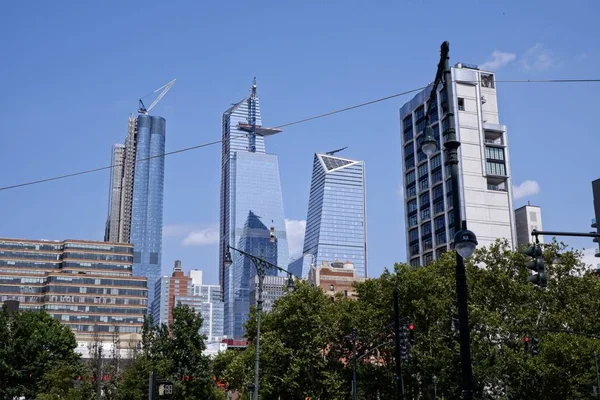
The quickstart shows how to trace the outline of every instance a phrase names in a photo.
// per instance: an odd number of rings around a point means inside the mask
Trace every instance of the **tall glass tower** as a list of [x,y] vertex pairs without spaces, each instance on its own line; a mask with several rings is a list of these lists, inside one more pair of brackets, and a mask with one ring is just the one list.
[[298,276],[307,277],[312,263],[318,266],[324,261],[333,262],[337,260],[344,262],[349,261],[354,264],[357,276],[367,277],[366,239],[367,235],[365,175],[365,165],[363,161],[357,161],[334,156],[335,152],[320,154],[315,154],[313,168],[303,252],[304,256],[290,264],[290,271]]
[[[240,339],[245,335],[243,325],[248,318],[249,306],[249,282],[256,272],[250,260],[232,251],[233,264],[225,268],[224,260],[228,245],[260,257],[276,265],[286,266],[289,258],[285,225],[283,203],[277,155],[265,153],[264,138],[282,131],[279,129],[262,127],[259,103],[256,91],[256,82],[254,82],[249,96],[234,105],[223,114],[222,127],[222,161],[220,227],[220,252],[219,256],[220,284],[223,290],[224,311],[224,334],[231,338]],[[276,275],[276,271],[269,271],[271,275]]]
[[113,149],[110,196],[109,197],[109,213],[106,224],[105,242],[126,242],[134,245],[133,274],[137,276],[144,276],[148,278],[148,294],[153,295],[155,282],[160,278],[161,272],[162,225],[163,211],[164,161],[165,142],[166,120],[161,117],[141,114],[136,117],[130,116],[128,134],[125,145],[115,145]]

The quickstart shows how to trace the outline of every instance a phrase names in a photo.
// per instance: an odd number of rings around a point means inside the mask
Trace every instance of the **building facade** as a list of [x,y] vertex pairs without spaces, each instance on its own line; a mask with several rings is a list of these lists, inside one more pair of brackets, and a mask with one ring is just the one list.
[[430,117],[430,122],[439,145],[436,153],[428,158],[420,149],[424,135],[427,100],[432,89],[427,88],[401,107],[400,114],[402,141],[402,155],[407,253],[408,262],[414,266],[429,264],[453,245],[454,230],[452,212],[452,192],[447,155],[444,149],[445,133],[449,123],[448,100],[454,103],[456,135],[461,142],[459,150],[459,183],[463,207],[462,215],[470,230],[476,234],[480,247],[489,245],[499,238],[506,238],[514,248],[516,240],[507,129],[499,120],[495,79],[495,74],[459,63],[451,69],[452,82],[451,87],[452,93],[446,94],[442,86],[436,88],[437,93]]
[[125,336],[140,333],[147,308],[147,290],[146,278],[132,276],[133,246],[129,244],[70,240],[60,241],[12,239],[1,238],[0,243],[0,301],[18,300],[20,310],[44,310],[73,330],[78,341],[89,341],[96,337],[102,340],[111,341],[114,335]]
[[158,325],[165,324],[170,326],[173,320],[173,309],[177,304],[176,298],[179,296],[188,296],[192,291],[192,278],[185,275],[182,268],[181,261],[177,260],[174,266],[173,272],[171,277],[162,277],[156,280],[154,298],[151,309],[154,323]]
[[134,258],[133,273],[137,276],[144,276],[148,278],[148,289],[151,296],[154,292],[154,285],[161,273],[163,201],[164,179],[164,157],[161,157],[165,150],[166,120],[161,117],[141,114],[136,117],[130,116],[128,126],[128,134],[124,145],[117,145],[113,147],[109,200],[109,208],[105,231],[105,241],[112,242],[130,243],[134,245]]
[[367,277],[367,233],[366,200],[365,163],[336,156],[329,153],[317,153],[314,157],[313,168],[305,233],[303,251],[304,256],[290,264],[290,272],[297,276],[307,278],[311,265],[320,265],[324,260],[339,259],[348,260],[352,262],[359,276]]
[[202,271],[198,270],[193,270],[189,272],[192,280],[192,287],[190,295],[186,296],[176,296],[175,301],[177,303],[186,304],[192,308],[203,317],[203,322],[200,333],[206,336],[208,343],[219,342],[223,339],[224,311],[224,304],[221,299],[222,295],[220,286],[203,284],[202,279]]
[[[529,204],[515,210],[516,235],[517,237],[517,246],[527,245],[532,243],[531,233],[534,229],[539,231],[543,231],[541,209],[539,206],[533,206]],[[544,243],[543,235],[539,235],[538,239],[540,243]]]
[[350,261],[342,262],[338,260],[331,263],[325,260],[318,266],[312,267],[309,273],[308,279],[308,283],[321,288],[324,292],[332,297],[339,293],[347,297],[353,297],[357,294],[353,283],[362,282],[366,279],[358,275],[354,266]]
[[[274,302],[278,299],[284,296],[287,292],[288,277],[280,276],[265,276],[263,283],[263,311],[268,312],[272,310]],[[250,302],[251,306],[256,306],[258,298],[258,288],[259,280],[258,276],[254,276],[249,284],[250,288]]]
[[[256,272],[250,260],[232,251],[233,264],[227,268],[224,263],[228,245],[261,257],[274,264],[284,266],[288,263],[288,249],[281,187],[277,156],[265,152],[265,137],[278,133],[282,130],[262,126],[259,102],[254,81],[249,96],[234,105],[223,114],[222,125],[222,165],[220,209],[220,249],[219,256],[220,284],[223,290],[224,310],[224,333],[227,337],[238,339],[244,336],[243,326],[248,317],[249,307],[249,282]],[[276,270],[268,273],[276,276]]]

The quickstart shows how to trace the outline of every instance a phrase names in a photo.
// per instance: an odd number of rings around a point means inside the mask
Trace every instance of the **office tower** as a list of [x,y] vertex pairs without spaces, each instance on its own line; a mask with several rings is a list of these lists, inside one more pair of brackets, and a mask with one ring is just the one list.
[[363,277],[367,277],[367,261],[366,244],[367,232],[365,174],[365,162],[335,156],[333,152],[315,154],[314,159],[303,251],[302,261],[297,260],[290,264],[291,272],[306,279],[311,265],[320,265],[323,261],[338,259],[351,262],[355,267],[357,275]]
[[[276,300],[284,296],[287,292],[288,277],[284,276],[265,276],[263,283],[263,312],[267,312],[271,311]],[[259,278],[255,275],[249,282],[250,290],[250,305],[257,306]]]
[[190,294],[186,296],[176,296],[175,303],[187,304],[203,317],[203,322],[200,333],[206,336],[208,342],[220,342],[223,337],[224,311],[224,304],[221,299],[222,295],[220,285],[213,285],[203,284],[202,279],[202,270],[191,270],[190,275],[192,282],[192,289]]
[[140,334],[147,307],[147,297],[146,278],[132,276],[133,246],[129,244],[72,240],[58,241],[14,239],[1,238],[0,243],[0,302],[11,300],[18,300],[20,310],[45,310],[51,315],[72,329],[78,341],[90,342],[96,337],[102,340],[112,342],[113,335],[119,335],[121,342]]
[[[531,233],[534,229],[539,231],[543,231],[541,209],[539,206],[533,206],[528,203],[528,204],[515,210],[515,220],[516,228],[517,246],[527,245],[532,243]],[[539,242],[543,244],[543,236],[539,236]]]
[[188,296],[192,290],[192,278],[184,275],[180,260],[175,261],[173,272],[170,277],[163,276],[156,281],[155,288],[154,299],[151,306],[154,323],[158,325],[162,324],[171,325],[173,318],[172,310],[177,305],[176,296]]
[[[228,245],[263,258],[273,264],[285,267],[289,258],[283,208],[283,204],[277,156],[265,152],[265,137],[281,132],[280,128],[263,128],[255,80],[249,95],[223,113],[222,124],[222,165],[220,211],[220,238],[219,271],[225,309],[224,324],[224,334],[231,338],[239,339],[244,336],[243,325],[248,318],[249,306],[249,281],[255,273],[255,268],[249,259],[234,251],[230,252],[234,261],[230,267],[223,265]],[[277,275],[276,271],[267,271],[272,275]]]
[[319,265],[311,268],[307,280],[309,284],[319,287],[328,295],[333,297],[338,293],[351,298],[355,298],[356,294],[353,284],[357,282],[364,282],[365,278],[357,275],[354,265],[350,262],[343,263],[338,260],[331,263],[325,260]]
[[164,118],[141,113],[137,117],[129,116],[128,133],[124,146],[119,144],[113,147],[109,202],[109,213],[106,224],[105,241],[128,243],[134,244],[134,258],[133,273],[137,276],[144,276],[148,278],[148,292],[151,299],[154,292],[154,286],[161,273],[162,222],[163,212],[164,159],[165,144],[166,122]]
[[400,108],[400,116],[403,148],[402,155],[407,253],[408,262],[413,266],[426,265],[436,259],[452,245],[454,234],[450,172],[444,147],[445,133],[449,123],[447,112],[448,100],[454,103],[456,135],[461,142],[459,150],[459,180],[463,219],[467,221],[468,228],[476,234],[480,247],[487,246],[499,238],[506,238],[512,248],[515,244],[515,227],[512,200],[512,187],[506,126],[499,123],[497,99],[494,74],[460,63],[451,69],[452,93],[446,94],[442,86],[438,87],[430,118],[430,122],[439,145],[438,152],[428,158],[420,149],[426,122],[426,102],[431,90],[429,86]]

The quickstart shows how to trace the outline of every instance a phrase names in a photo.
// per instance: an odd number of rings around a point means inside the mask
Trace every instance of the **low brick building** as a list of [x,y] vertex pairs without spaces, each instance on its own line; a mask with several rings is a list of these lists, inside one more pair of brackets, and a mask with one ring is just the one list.
[[343,262],[336,260],[330,264],[328,261],[323,261],[321,265],[315,268],[309,270],[308,283],[319,287],[327,294],[333,297],[336,293],[340,293],[346,296],[352,297],[356,295],[353,285],[356,282],[363,282],[365,278],[357,276],[354,264],[349,261]]

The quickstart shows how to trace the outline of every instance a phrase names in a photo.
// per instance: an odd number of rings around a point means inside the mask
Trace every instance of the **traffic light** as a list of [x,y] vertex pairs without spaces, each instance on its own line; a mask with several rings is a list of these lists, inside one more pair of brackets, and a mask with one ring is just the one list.
[[534,284],[543,287],[547,287],[547,275],[542,255],[542,250],[540,244],[536,244],[527,248],[523,253],[533,259],[526,263],[526,267],[531,270],[537,272],[537,274],[533,274],[529,276],[528,280]]
[[530,342],[530,338],[526,336],[525,338],[524,336],[524,350],[526,354],[530,352],[529,346]]
[[414,345],[416,341],[415,336],[415,325],[411,323],[408,326],[409,341],[411,346],[413,346]]
[[535,337],[531,338],[531,353],[533,356],[537,356],[539,353],[539,339]]
[[407,328],[404,324],[400,329],[400,353],[401,361],[407,361],[409,356],[408,352],[409,350],[408,346],[409,346],[407,330]]

